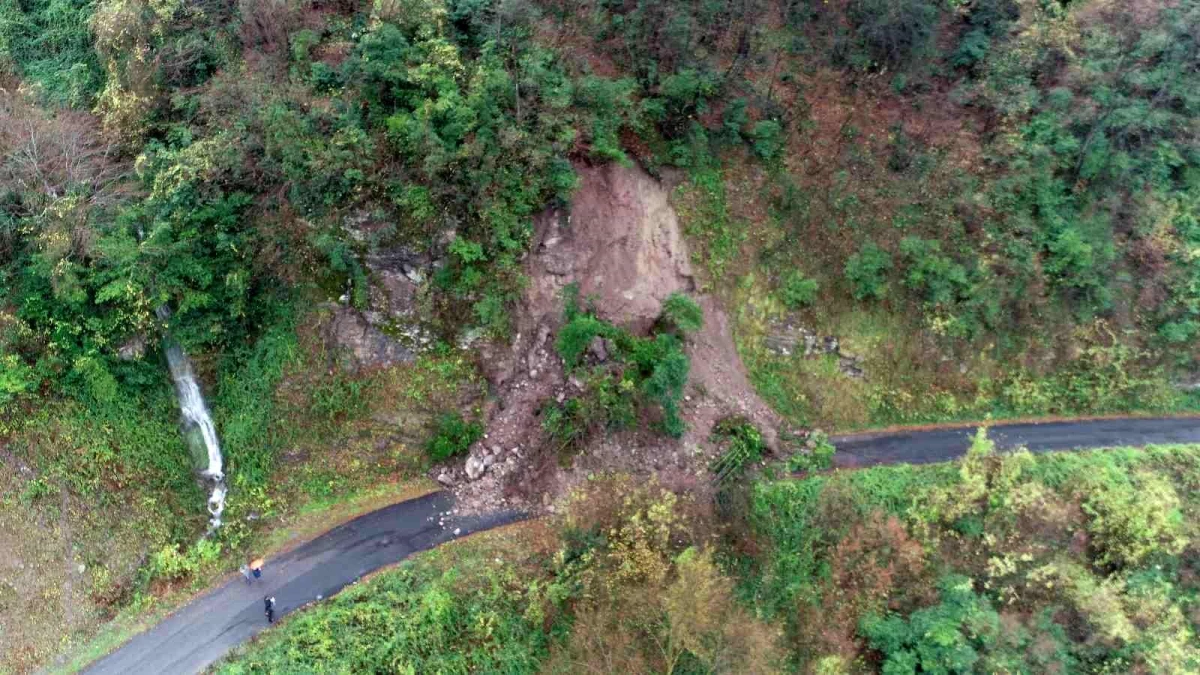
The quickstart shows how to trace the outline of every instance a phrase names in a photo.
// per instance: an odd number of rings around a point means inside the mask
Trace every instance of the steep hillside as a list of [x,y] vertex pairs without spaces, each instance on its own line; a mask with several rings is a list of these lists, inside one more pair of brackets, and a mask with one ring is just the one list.
[[[94,637],[100,623],[173,601],[269,546],[318,509],[366,503],[440,483],[458,492],[463,509],[558,509],[572,489],[611,469],[699,498],[725,494],[769,458],[809,470],[829,463],[824,431],[996,417],[1192,411],[1200,407],[1197,338],[1200,334],[1200,128],[1200,3],[1093,0],[380,0],[16,1],[0,2],[0,466],[0,550],[0,624],[22,628],[0,632],[1,669],[28,670]],[[222,476],[202,475],[193,464],[164,358],[169,343],[190,355],[224,450]],[[228,486],[224,524],[207,539],[205,493]]]

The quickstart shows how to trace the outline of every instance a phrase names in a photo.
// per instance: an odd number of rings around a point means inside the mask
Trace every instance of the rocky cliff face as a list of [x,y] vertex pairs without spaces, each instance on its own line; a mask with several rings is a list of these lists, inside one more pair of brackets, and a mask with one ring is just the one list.
[[572,281],[579,284],[582,297],[592,300],[600,317],[641,333],[647,332],[661,312],[662,302],[671,293],[694,289],[691,263],[675,212],[668,200],[668,192],[662,185],[640,169],[613,164],[580,169],[581,184],[567,211],[550,210],[537,218],[535,248],[530,265],[531,284],[526,303],[536,313],[562,313],[561,289]]

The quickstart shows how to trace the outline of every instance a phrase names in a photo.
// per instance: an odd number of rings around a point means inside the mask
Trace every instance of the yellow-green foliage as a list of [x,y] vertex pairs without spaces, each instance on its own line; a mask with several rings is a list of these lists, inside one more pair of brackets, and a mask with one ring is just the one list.
[[[1189,560],[1200,505],[1194,487],[1200,480],[1200,446],[1185,446],[1038,455],[996,453],[984,432],[978,433],[966,458],[950,465],[879,468],[761,486],[754,499],[756,531],[768,547],[746,584],[770,616],[783,617],[798,606],[801,619],[789,624],[788,635],[801,661],[815,667],[834,656],[849,660],[863,656],[848,636],[866,637],[893,668],[941,666],[985,672],[1192,672],[1200,667],[1200,642],[1189,614],[1198,587]],[[914,569],[904,556],[903,533],[891,532],[886,542],[875,543],[873,559],[853,555],[866,531],[861,524],[882,513],[899,517],[905,532],[923,543],[930,565]],[[825,626],[809,618],[819,616],[843,622]],[[870,599],[887,597],[882,610]]]
[[1100,552],[1098,558],[1101,563],[1117,567],[1137,566],[1153,556],[1173,556],[1179,554],[1190,541],[1184,534],[1182,503],[1173,485],[1166,477],[1141,470],[1127,480],[1095,479],[1084,484],[1082,508],[1089,517],[1087,528],[1094,548]]
[[776,673],[782,664],[776,631],[753,616],[735,600],[733,580],[718,567],[705,540],[705,512],[699,505],[678,497],[654,483],[639,485],[626,478],[605,478],[574,493],[563,520],[568,542],[604,542],[582,553],[581,596],[573,631],[566,644],[554,653],[546,669],[550,672],[689,672],[698,667],[709,672]]

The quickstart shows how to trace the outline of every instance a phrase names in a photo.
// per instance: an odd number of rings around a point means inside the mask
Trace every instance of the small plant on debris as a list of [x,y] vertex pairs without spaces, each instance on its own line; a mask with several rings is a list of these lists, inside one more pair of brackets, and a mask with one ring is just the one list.
[[662,321],[666,322],[682,333],[693,333],[699,331],[703,326],[703,311],[697,303],[689,297],[681,293],[677,292],[668,296],[663,304]]
[[817,280],[805,277],[800,271],[794,270],[784,280],[779,290],[779,296],[788,309],[795,310],[811,305],[815,302],[819,284]]
[[459,412],[446,412],[439,416],[435,422],[434,433],[426,445],[426,451],[430,458],[437,462],[466,452],[483,434],[483,427],[479,422],[466,420]]
[[717,483],[722,485],[735,480],[745,472],[747,466],[761,459],[766,450],[760,430],[744,417],[729,417],[721,420],[715,425],[710,440],[722,447],[722,454],[713,463],[710,468],[715,475]]
[[813,431],[805,442],[805,449],[789,457],[786,462],[787,470],[791,473],[795,473],[826,469],[831,466],[836,448],[829,440],[827,435],[820,431]]

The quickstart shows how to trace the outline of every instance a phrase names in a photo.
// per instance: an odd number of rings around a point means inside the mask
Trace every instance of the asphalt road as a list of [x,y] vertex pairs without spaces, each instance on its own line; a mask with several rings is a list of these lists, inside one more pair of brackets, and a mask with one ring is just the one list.
[[316,600],[328,597],[372,571],[455,538],[515,521],[523,517],[515,512],[479,518],[445,519],[445,527],[439,525],[439,516],[451,510],[452,496],[439,492],[378,510],[341,525],[292,551],[266,561],[262,578],[249,587],[240,576],[196,599],[147,632],[142,633],[111,654],[91,665],[85,672],[100,675],[174,675],[200,672],[267,626],[263,612],[263,597],[272,594],[276,599],[276,619]]
[[[1200,443],[1200,418],[1137,418],[1007,424],[994,424],[989,427],[989,436],[1001,451],[1023,446],[1034,452],[1043,452],[1119,446],[1142,446],[1156,444]],[[977,427],[965,427],[847,435],[830,438],[837,449],[834,459],[834,466],[846,468],[898,463],[923,464],[950,460],[965,454]]]
[[[336,528],[290,552],[266,562],[263,579],[248,587],[240,577],[194,600],[167,619],[88,668],[85,672],[106,675],[174,675],[200,672],[267,626],[263,613],[263,596],[275,595],[279,617],[318,599],[328,597],[367,573],[455,538],[454,528],[460,528],[459,536],[513,522],[523,517],[516,512],[439,524],[439,516],[451,508],[451,496],[440,492],[378,510]],[[1103,447],[1200,442],[1200,418],[1144,418],[991,425],[989,434],[1001,450],[1024,446],[1035,452]],[[953,459],[965,453],[976,427],[964,427],[834,436],[836,466],[849,468],[888,463],[931,463]]]

